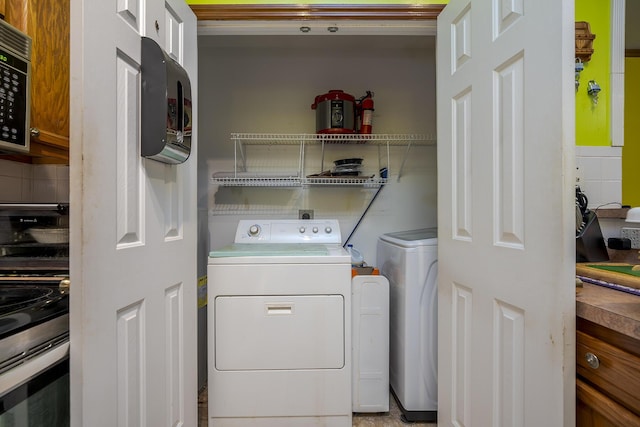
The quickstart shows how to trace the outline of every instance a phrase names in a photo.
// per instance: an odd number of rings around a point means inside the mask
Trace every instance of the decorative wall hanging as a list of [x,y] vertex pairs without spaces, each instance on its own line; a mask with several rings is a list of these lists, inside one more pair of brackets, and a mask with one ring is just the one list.
[[591,58],[591,56],[594,52],[593,45],[593,41],[597,35],[591,33],[589,23],[585,21],[577,21],[575,24],[575,57],[580,59],[583,62],[588,62]]

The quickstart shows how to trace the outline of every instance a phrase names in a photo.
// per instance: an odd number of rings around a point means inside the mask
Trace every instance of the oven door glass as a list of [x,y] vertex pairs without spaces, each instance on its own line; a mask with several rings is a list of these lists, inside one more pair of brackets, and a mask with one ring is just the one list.
[[26,427],[31,426],[66,427],[70,426],[69,369],[69,358],[65,359],[52,366],[31,379],[0,397],[0,427]]

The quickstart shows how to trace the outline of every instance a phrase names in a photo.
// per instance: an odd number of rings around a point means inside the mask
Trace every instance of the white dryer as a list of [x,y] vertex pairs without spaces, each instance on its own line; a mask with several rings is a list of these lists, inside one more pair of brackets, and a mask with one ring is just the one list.
[[338,220],[241,220],[238,226],[234,244],[210,253],[208,265],[208,347],[209,426],[300,426],[317,425],[343,427],[352,426],[351,378],[351,258],[341,245]]
[[409,421],[435,422],[437,417],[437,228],[427,228],[386,234],[379,237],[377,248],[377,265],[382,275],[389,279],[390,295],[390,365],[389,374],[391,388],[405,419]]

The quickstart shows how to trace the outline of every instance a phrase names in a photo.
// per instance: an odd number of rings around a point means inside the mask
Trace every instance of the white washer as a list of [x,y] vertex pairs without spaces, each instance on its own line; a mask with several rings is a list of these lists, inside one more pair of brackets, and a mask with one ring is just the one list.
[[404,417],[409,421],[420,421],[435,422],[437,415],[437,228],[427,228],[380,235],[377,247],[377,265],[381,273],[389,280],[390,292],[390,385]]
[[351,256],[342,248],[338,220],[241,220],[238,227],[234,244],[210,253],[208,268],[208,347],[209,426],[306,426],[311,425],[352,426],[351,381]]

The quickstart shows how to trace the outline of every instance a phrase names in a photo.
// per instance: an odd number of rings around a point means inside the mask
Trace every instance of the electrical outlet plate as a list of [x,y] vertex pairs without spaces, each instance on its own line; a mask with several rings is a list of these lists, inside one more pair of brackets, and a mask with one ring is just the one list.
[[640,249],[640,228],[622,227],[621,230],[621,237],[630,239],[632,249]]
[[314,219],[314,210],[310,209],[300,209],[299,212],[299,219]]
[[576,177],[575,175],[576,181],[576,185],[579,185],[583,183],[584,182],[582,174],[582,170],[578,167],[576,167]]

